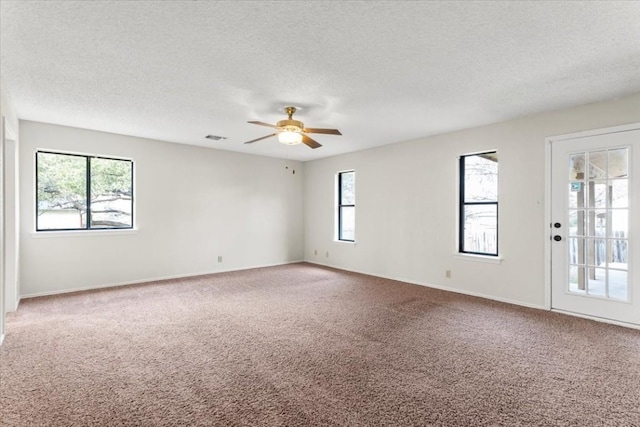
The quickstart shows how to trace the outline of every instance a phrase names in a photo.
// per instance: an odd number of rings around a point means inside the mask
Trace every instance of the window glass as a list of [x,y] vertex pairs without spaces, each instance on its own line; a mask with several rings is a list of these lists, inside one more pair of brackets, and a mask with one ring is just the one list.
[[347,241],[355,241],[355,171],[350,171],[346,172],[340,172],[338,175],[338,226],[338,240]]
[[75,230],[103,228],[133,228],[133,162],[129,160],[111,159],[86,156],[45,152],[36,152],[36,183],[37,204],[36,227],[37,231],[52,230]]
[[119,160],[100,158],[91,158],[91,228],[116,228],[132,226],[132,171],[131,162]]
[[349,206],[342,206],[341,209],[341,240],[354,241],[355,233],[355,207]]
[[497,158],[494,153],[480,155],[464,156],[464,176],[465,202],[479,202],[488,201],[495,202],[498,198],[498,167]]
[[497,254],[497,205],[466,205],[464,209],[464,233],[465,237],[464,242],[463,252],[490,254]]
[[459,252],[467,253],[498,256],[498,159],[496,151],[479,154],[463,156],[460,159],[460,214]]
[[341,205],[351,205],[355,204],[355,172],[346,172],[341,174],[341,181],[342,185],[341,190]]
[[87,200],[87,158],[80,156],[65,155],[39,152],[37,156],[37,225],[39,230],[64,229],[77,229],[86,228]]

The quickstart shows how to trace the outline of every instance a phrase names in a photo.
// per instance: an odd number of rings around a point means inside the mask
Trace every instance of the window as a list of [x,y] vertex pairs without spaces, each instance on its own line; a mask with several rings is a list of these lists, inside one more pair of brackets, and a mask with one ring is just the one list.
[[133,228],[133,161],[127,160],[47,152],[36,152],[36,231],[57,230],[119,229]]
[[344,241],[355,242],[355,237],[354,231],[355,229],[355,171],[347,171],[338,173],[338,240]]
[[498,159],[497,152],[489,152],[479,154],[460,156],[460,175],[459,252],[483,255],[498,256]]

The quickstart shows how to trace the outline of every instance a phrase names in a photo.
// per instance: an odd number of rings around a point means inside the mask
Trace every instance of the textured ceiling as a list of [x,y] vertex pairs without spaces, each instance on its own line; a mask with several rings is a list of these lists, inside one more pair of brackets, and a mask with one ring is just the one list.
[[[1,1],[1,76],[21,118],[71,126],[290,159],[309,160],[513,118],[551,109],[563,108],[640,92],[640,2],[563,1],[559,2],[347,1]],[[285,118],[282,108],[287,105],[301,107],[296,117],[310,127],[336,127],[344,136],[316,135],[323,147],[313,150],[303,145],[287,147],[273,138],[247,145],[242,142],[272,133],[268,128],[247,124],[247,120],[275,121]],[[228,139],[214,142],[203,138],[211,133]]]

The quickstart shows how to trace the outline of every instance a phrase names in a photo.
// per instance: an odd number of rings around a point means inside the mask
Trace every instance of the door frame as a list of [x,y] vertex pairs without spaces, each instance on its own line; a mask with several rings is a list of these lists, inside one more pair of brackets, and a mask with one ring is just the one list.
[[19,285],[19,220],[19,151],[19,147],[16,132],[3,116],[3,132],[2,136],[3,150],[3,179],[4,185],[3,190],[3,260],[2,269],[4,289],[4,295],[5,313],[16,311],[20,302]]
[[549,137],[545,138],[545,212],[544,221],[545,237],[544,241],[545,263],[545,298],[544,307],[548,310],[574,316],[636,329],[640,329],[640,325],[633,324],[581,314],[566,311],[552,308],[551,292],[552,290],[552,247],[551,243],[552,229],[551,225],[552,221],[552,205],[551,201],[552,189],[552,143],[568,140],[620,132],[636,130],[640,130],[640,122],[636,122],[628,124],[577,132]]

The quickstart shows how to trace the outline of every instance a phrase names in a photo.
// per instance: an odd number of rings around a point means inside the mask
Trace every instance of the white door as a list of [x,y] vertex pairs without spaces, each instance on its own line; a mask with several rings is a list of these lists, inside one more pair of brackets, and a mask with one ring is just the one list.
[[628,130],[602,130],[601,134],[571,138],[551,140],[551,284],[551,307],[555,309],[627,323],[640,325],[640,126],[627,126]]

